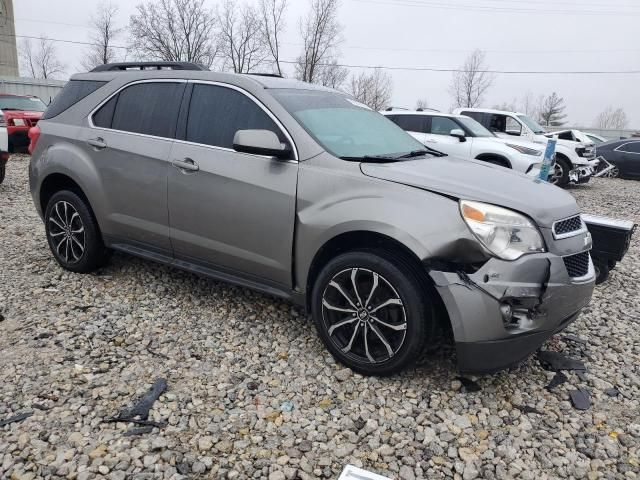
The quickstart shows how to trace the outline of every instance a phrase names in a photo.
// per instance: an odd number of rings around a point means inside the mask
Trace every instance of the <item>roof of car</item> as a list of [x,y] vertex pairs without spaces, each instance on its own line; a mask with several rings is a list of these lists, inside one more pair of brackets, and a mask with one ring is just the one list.
[[420,115],[437,116],[455,118],[461,117],[462,115],[453,114],[438,112],[439,111],[427,110],[420,111],[414,110],[386,110],[379,112],[385,115]]
[[131,81],[141,80],[164,79],[201,80],[220,82],[241,86],[260,86],[266,89],[293,89],[344,93],[331,88],[292,79],[276,77],[271,75],[243,74],[216,72],[205,70],[127,70],[125,71],[109,71],[80,73],[72,76],[70,80],[87,80],[108,81],[125,78]]
[[526,115],[525,113],[519,112],[508,111],[492,109],[482,108],[468,107],[457,108],[456,111],[463,111],[476,112],[496,114],[521,115]]

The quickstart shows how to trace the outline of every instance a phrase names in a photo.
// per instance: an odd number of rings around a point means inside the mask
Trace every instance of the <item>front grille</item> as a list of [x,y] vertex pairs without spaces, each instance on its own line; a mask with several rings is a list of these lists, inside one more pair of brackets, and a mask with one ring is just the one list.
[[588,272],[589,266],[589,253],[588,251],[569,256],[563,258],[569,276],[573,278],[585,276]]
[[581,217],[579,215],[563,220],[556,222],[553,227],[554,234],[557,236],[581,230],[582,226],[582,222]]

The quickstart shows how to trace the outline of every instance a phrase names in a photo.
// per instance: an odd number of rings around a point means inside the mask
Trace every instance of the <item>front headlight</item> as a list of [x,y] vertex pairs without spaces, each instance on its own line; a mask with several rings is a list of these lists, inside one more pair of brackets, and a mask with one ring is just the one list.
[[511,148],[516,150],[520,153],[528,155],[537,156],[538,156],[542,155],[542,151],[525,147],[520,145],[513,144],[507,143],[506,145]]
[[525,254],[545,251],[544,241],[537,227],[526,217],[516,212],[493,205],[472,201],[462,200],[459,202],[461,215],[472,232],[485,248],[498,257],[505,260],[515,260]]
[[13,124],[16,126],[24,126],[25,124],[24,120],[22,119],[13,119]]

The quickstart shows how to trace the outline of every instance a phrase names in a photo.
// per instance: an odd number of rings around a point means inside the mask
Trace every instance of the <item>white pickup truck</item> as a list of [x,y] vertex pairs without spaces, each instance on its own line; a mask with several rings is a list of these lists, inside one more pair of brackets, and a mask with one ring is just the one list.
[[[546,144],[548,140],[547,131],[530,117],[521,113],[479,108],[458,108],[453,113],[471,117],[498,135],[508,138],[519,137],[540,144]],[[591,142],[587,143],[558,139],[556,150],[556,162],[550,181],[561,187],[571,182],[582,183],[587,183],[595,172],[599,162],[596,158],[596,146]]]

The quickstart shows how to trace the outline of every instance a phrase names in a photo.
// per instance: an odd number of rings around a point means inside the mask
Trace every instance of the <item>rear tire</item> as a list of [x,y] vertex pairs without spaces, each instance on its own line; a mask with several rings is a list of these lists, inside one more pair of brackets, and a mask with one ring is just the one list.
[[2,184],[5,178],[6,172],[6,164],[2,163],[1,165],[0,163],[0,184]]
[[553,184],[560,187],[565,187],[569,182],[569,173],[571,170],[571,163],[567,159],[560,157],[556,157],[555,165],[549,181]]
[[610,266],[609,261],[597,258],[592,259],[596,275],[596,284],[599,285],[603,283],[608,279],[611,267]]
[[50,249],[59,265],[67,270],[78,273],[89,273],[103,266],[109,258],[109,251],[104,244],[96,221],[87,203],[78,195],[72,191],[64,190],[54,194],[49,201],[45,210],[45,228]]
[[329,262],[321,271],[314,285],[312,293],[312,313],[319,336],[335,359],[355,371],[365,375],[391,375],[405,369],[419,359],[428,341],[433,339],[435,331],[434,304],[430,296],[430,289],[415,266],[400,256],[377,250],[361,250],[342,254]]

